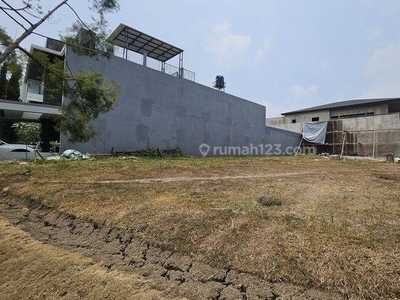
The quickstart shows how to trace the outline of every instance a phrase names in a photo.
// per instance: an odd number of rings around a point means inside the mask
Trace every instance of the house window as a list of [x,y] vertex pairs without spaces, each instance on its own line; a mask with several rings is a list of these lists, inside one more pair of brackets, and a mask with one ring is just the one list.
[[292,123],[296,123],[296,119],[292,119]]
[[319,117],[312,117],[312,120],[310,121],[315,122],[319,121]]

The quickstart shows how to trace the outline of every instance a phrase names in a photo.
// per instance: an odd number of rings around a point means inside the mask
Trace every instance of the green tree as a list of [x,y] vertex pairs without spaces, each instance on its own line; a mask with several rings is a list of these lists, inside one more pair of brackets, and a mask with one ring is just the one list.
[[60,145],[61,145],[60,142],[56,141],[58,140],[54,140],[49,142],[50,147],[50,151],[53,153],[58,153]]
[[[22,71],[21,58],[17,53],[13,52],[3,63],[0,68],[0,98],[11,100],[19,101],[20,93],[20,81],[22,77]],[[2,53],[6,47],[8,47],[12,43],[12,39],[8,35],[4,28],[0,27],[0,53]],[[11,71],[11,77],[8,81],[6,78],[7,71]]]
[[96,135],[97,131],[91,122],[96,119],[102,114],[111,110],[117,101],[121,87],[119,83],[113,80],[106,82],[103,74],[95,71],[85,72],[81,71],[75,74],[64,71],[64,62],[61,60],[54,60],[50,62],[48,57],[42,53],[36,53],[34,59],[40,62],[43,67],[47,70],[46,75],[46,81],[53,83],[48,88],[48,94],[58,94],[62,93],[64,96],[64,102],[62,105],[62,115],[56,121],[57,123],[56,128],[62,133],[68,136],[69,141],[74,142],[86,142]]
[[[0,27],[0,54],[4,54],[2,53],[11,45],[13,41],[11,37],[8,35],[5,29],[6,28]],[[16,60],[16,54],[17,53],[13,52],[6,58],[6,60],[8,63],[17,61]]]
[[[22,78],[22,66],[17,63],[13,63],[9,64],[4,62],[0,69],[0,94],[2,99],[18,101],[20,97],[20,82]],[[11,78],[7,81],[6,75],[8,71],[11,72]]]
[[22,78],[22,74],[23,74],[22,70],[22,66],[19,64],[14,64],[9,67],[9,69],[11,73],[11,77],[8,83],[7,90],[7,99],[9,100],[18,101],[20,98],[20,85]]
[[[74,23],[63,38],[65,42],[77,45],[77,49],[89,48],[107,53],[113,53],[114,48],[106,43],[106,28],[107,24],[105,14],[119,11],[119,4],[117,0],[87,0],[90,4],[89,9],[97,15],[92,16],[93,23],[89,26],[84,23],[75,10],[68,4],[68,0],[64,0],[46,14],[42,14],[40,5],[35,10],[40,17],[38,21],[30,26],[19,38],[11,42],[7,40],[6,48],[0,56],[0,64],[12,56],[17,48],[40,64],[45,70],[45,77],[46,86],[46,92],[57,96],[62,93],[67,100],[62,106],[62,115],[57,121],[57,127],[59,131],[67,135],[71,142],[85,142],[92,138],[97,132],[92,123],[99,115],[111,110],[119,95],[120,86],[116,81],[106,82],[102,73],[92,71],[87,73],[81,72],[73,74],[64,71],[64,65],[62,61],[52,61],[45,55],[36,53],[32,55],[18,45],[47,19],[62,6],[66,5],[78,16],[79,22]],[[32,13],[33,6],[32,1],[27,0],[20,4],[26,6],[19,9],[9,6],[15,11]],[[36,0],[36,4],[41,2]],[[85,52],[81,54],[89,55]]]
[[[37,123],[16,122],[12,126],[15,130],[21,142],[23,142],[26,146],[26,150],[28,150],[28,145],[36,145],[40,143],[41,128],[41,124]],[[27,151],[26,153],[26,160],[27,158]],[[36,158],[36,154],[35,152],[35,156]]]
[[[24,16],[26,19],[32,16],[32,9],[38,15],[34,16],[39,20],[35,22],[37,23],[29,22],[30,27],[26,29],[20,36],[9,44],[0,55],[0,65],[17,49],[20,48],[20,44],[24,39],[30,35],[59,9],[66,5],[74,12],[83,26],[90,31],[97,28],[99,31],[99,36],[105,31],[105,27],[107,24],[104,17],[105,14],[115,12],[119,10],[119,4],[118,0],[87,0],[90,4],[89,9],[97,13],[98,17],[92,17],[99,26],[90,28],[82,21],[77,13],[68,2],[69,0],[60,1],[56,6],[45,14],[44,14],[40,5],[40,0],[33,1],[31,0],[20,0],[20,7],[14,6],[7,4],[7,7],[1,7],[4,9],[12,10]],[[32,5],[37,2],[36,6]],[[12,3],[16,5],[18,4]]]
[[[77,20],[67,31],[66,35],[61,35],[62,39],[69,44],[83,46],[74,48],[74,51],[84,55],[93,56],[97,55],[100,50],[104,54],[114,54],[114,46],[106,41],[108,34],[107,30],[108,24],[105,15],[108,13],[113,13],[119,10],[119,5],[117,1],[111,0],[105,0],[101,1],[93,1],[92,4],[91,10],[95,12],[95,16],[92,16],[92,23],[88,24]],[[92,48],[99,51],[91,51]]]
[[97,119],[100,114],[110,111],[117,100],[121,87],[116,81],[112,81],[106,84],[104,77],[101,73],[92,71],[87,73],[81,72],[77,73],[69,83],[64,85],[64,94],[68,99],[68,103],[62,105],[62,114],[57,121],[57,127],[60,132],[67,135],[70,142],[85,142],[96,136],[97,132],[91,121]]

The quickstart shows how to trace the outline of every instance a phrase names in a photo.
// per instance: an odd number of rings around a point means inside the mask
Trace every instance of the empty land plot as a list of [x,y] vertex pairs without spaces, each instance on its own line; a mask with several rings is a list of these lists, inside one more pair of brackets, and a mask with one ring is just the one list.
[[290,284],[339,294],[352,298],[386,299],[400,297],[400,181],[398,164],[357,161],[335,161],[320,157],[294,157],[214,158],[204,159],[189,158],[179,159],[107,159],[94,161],[49,163],[24,166],[4,163],[0,171],[0,183],[9,197],[28,198],[79,219],[132,231],[137,238],[166,251],[175,251],[214,268],[229,269],[259,277],[271,283]]

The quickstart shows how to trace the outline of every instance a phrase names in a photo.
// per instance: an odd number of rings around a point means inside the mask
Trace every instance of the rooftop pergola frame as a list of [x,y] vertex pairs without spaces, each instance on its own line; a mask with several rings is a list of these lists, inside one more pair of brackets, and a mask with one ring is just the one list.
[[128,56],[128,51],[132,51],[143,55],[143,65],[147,66],[147,56],[161,62],[161,71],[165,73],[165,63],[169,60],[178,55],[179,55],[179,77],[183,77],[183,50],[177,47],[130,27],[121,23],[108,38],[107,41],[116,46],[123,48],[123,56],[126,60]]

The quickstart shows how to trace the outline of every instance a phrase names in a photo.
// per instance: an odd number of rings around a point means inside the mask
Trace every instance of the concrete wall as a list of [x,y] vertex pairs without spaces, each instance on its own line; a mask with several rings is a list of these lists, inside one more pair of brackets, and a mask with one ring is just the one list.
[[343,130],[348,131],[359,131],[376,130],[380,130],[395,129],[400,130],[400,116],[399,112],[394,114],[381,115],[375,116],[363,117],[344,119],[341,120],[343,125]]
[[268,125],[275,128],[283,130],[286,130],[291,132],[302,133],[302,123],[289,123],[291,124],[286,124],[272,125],[266,124]]
[[342,120],[343,122],[343,130],[350,131],[350,137],[352,141],[356,143],[353,150],[359,155],[368,155],[383,156],[387,153],[393,153],[396,157],[400,157],[400,114],[398,113],[393,114],[383,115]]
[[[312,118],[319,117],[319,121],[329,121],[333,117],[343,116],[348,115],[352,115],[373,113],[375,115],[381,115],[388,114],[388,106],[387,102],[382,104],[360,107],[351,107],[338,109],[326,110],[311,112],[307,112],[295,114],[286,115],[281,117],[267,119],[266,124],[270,126],[283,125],[293,124],[293,119],[297,123],[312,122]],[[290,127],[283,126],[279,126],[279,128],[289,128],[286,130],[291,130]]]
[[[285,116],[274,118],[270,118],[266,120],[266,125],[269,126],[280,129],[298,133],[302,134],[302,124],[306,122],[312,122],[312,118],[319,117],[319,121],[330,121],[330,115],[328,110],[324,111],[321,111],[302,113]],[[292,122],[295,121],[295,123]]]
[[324,121],[328,121],[330,118],[330,114],[328,110],[327,110],[322,111],[308,112],[290,115],[285,116],[285,123],[288,124],[292,123],[292,120],[295,120],[297,124],[298,123],[312,122],[312,118],[317,117],[318,117],[320,122]]
[[[366,124],[361,128],[373,128],[370,126],[378,126],[372,124],[372,119],[377,125],[381,119],[381,115],[388,115],[388,103],[383,104],[354,108],[335,109],[331,111],[327,110],[312,112],[308,112],[267,119],[266,124],[273,127],[298,133],[302,133],[302,123],[308,122],[312,122],[312,118],[319,117],[319,121],[329,121],[333,117],[348,115],[374,113],[373,119],[363,118],[365,117],[358,118],[340,119],[346,122],[342,124],[348,124],[349,128],[355,128],[355,122],[359,122],[360,124]],[[385,128],[391,125],[386,122],[382,121],[382,126],[379,128]],[[291,122],[296,119],[296,124]],[[347,131],[351,129],[343,129]],[[368,129],[361,129],[366,130]]]
[[335,120],[330,122],[330,129],[328,130],[327,139],[330,143],[334,140],[335,146],[332,151],[336,153],[340,153],[343,139],[342,131],[347,131],[345,151],[346,154],[354,154],[364,156],[383,156],[388,153],[393,153],[396,157],[400,156],[400,113],[395,113],[393,114],[381,115],[375,116],[344,119]]
[[[299,123],[312,122],[312,118],[317,117],[319,118],[319,121],[329,121],[330,119],[330,114],[328,110],[324,111],[306,112],[305,113],[293,114],[281,117],[267,119],[266,124],[269,126],[283,125],[287,125]],[[285,126],[281,126],[281,128],[285,128]],[[292,122],[295,121],[295,123]]]
[[[266,137],[264,143],[271,148],[272,144],[275,154],[282,152],[279,154],[285,155],[289,155],[294,154],[295,147],[299,146],[301,139],[302,135],[298,133],[267,126],[265,129],[265,135]],[[266,153],[267,155],[270,153]],[[279,149],[276,148],[279,147]]]
[[331,110],[330,116],[333,117],[348,115],[365,114],[372,113],[376,115],[388,114],[388,106],[387,102],[382,104],[359,107],[352,107],[339,109],[335,109]]
[[[266,129],[265,124],[265,107],[260,105],[184,79],[174,77],[117,57],[113,57],[109,60],[103,57],[91,58],[74,54],[69,48],[66,53],[66,59],[69,69],[73,72],[80,70],[88,71],[92,69],[102,72],[107,79],[114,79],[122,85],[119,101],[113,110],[101,116],[95,123],[99,131],[98,135],[86,144],[72,144],[68,142],[67,137],[61,136],[61,149],[73,148],[81,151],[93,153],[109,153],[113,147],[115,151],[129,151],[149,148],[170,149],[179,146],[184,153],[199,156],[199,146],[204,143],[214,146],[246,146],[250,144],[266,144],[271,139],[279,136],[284,138],[285,134],[278,130]],[[286,144],[294,143],[300,138],[289,134],[286,140],[280,141]]]
[[266,121],[266,125],[269,126],[273,126],[278,125],[285,124],[286,119],[283,116],[281,117],[267,118]]

